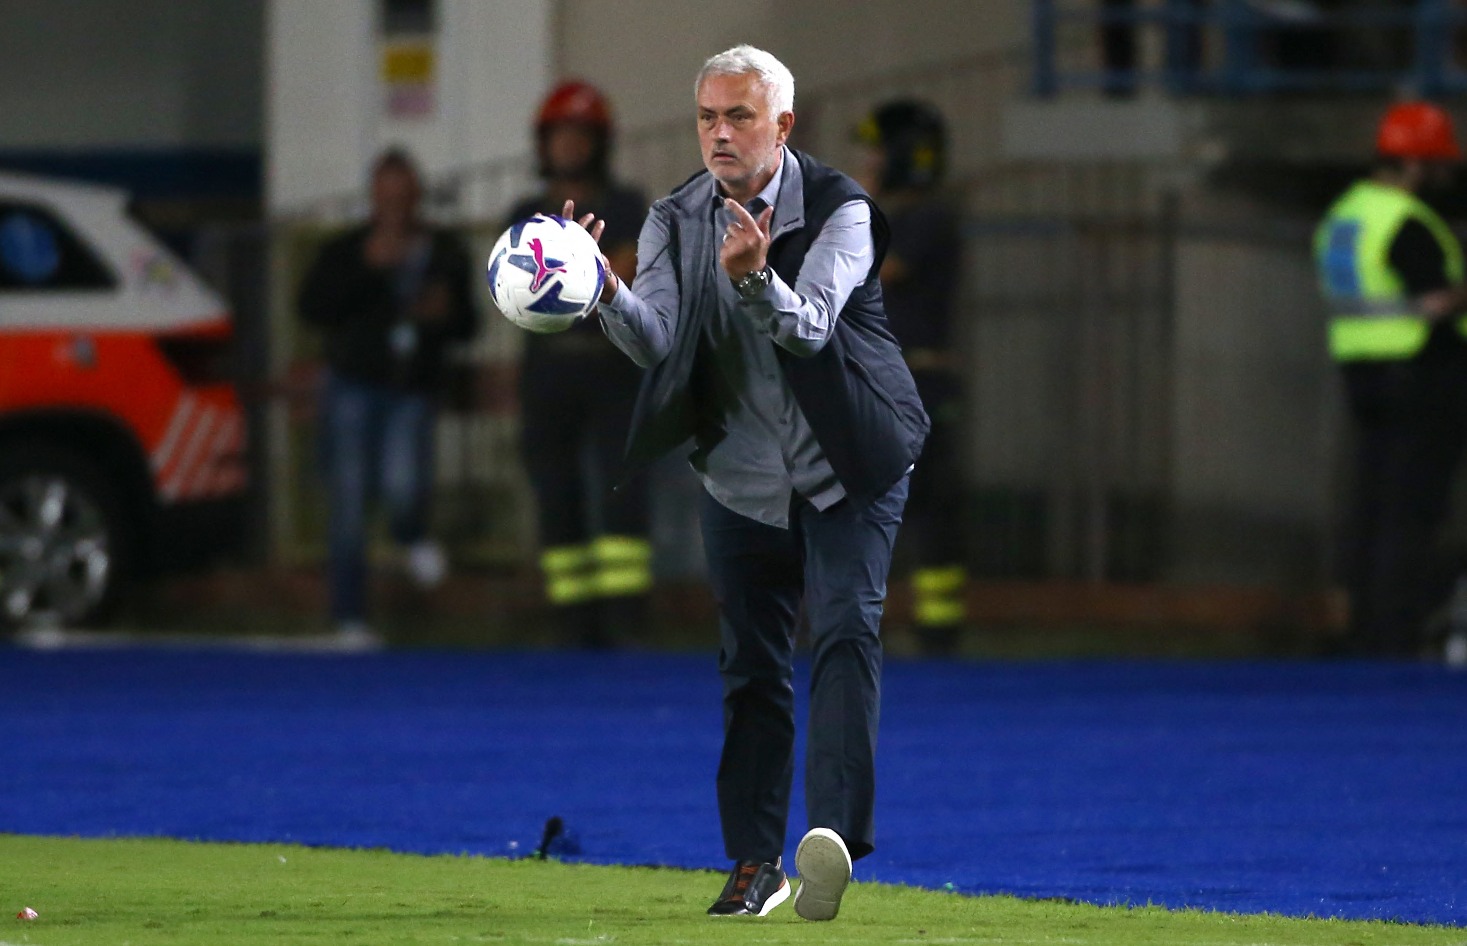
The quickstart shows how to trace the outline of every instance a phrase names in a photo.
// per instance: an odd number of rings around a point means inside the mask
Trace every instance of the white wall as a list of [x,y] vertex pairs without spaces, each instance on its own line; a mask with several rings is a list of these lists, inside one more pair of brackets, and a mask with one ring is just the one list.
[[387,115],[380,72],[375,3],[370,0],[269,0],[267,27],[267,205],[272,212],[291,211],[321,199],[360,193],[371,157],[384,146],[401,143],[411,149],[429,175],[524,152],[528,149],[530,119],[551,77],[551,0],[441,0],[441,21],[436,40],[436,107],[432,115],[407,120]]
[[261,76],[263,0],[129,0],[125,5],[115,0],[0,0],[0,149],[257,148],[261,143]]
[[[707,56],[742,42],[758,42],[750,24],[771,22],[779,0],[745,0],[739,3],[718,3],[705,0],[639,0],[635,3],[610,3],[605,0],[559,0],[556,30],[559,53],[555,65],[559,75],[583,77],[599,86],[611,99],[620,129],[630,131],[686,115],[692,123],[692,79]],[[696,162],[696,143],[690,152]]]

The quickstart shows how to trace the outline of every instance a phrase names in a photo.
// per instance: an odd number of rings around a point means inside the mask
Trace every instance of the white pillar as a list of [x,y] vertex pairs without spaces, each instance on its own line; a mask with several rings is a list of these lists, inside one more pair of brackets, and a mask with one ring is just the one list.
[[397,143],[409,148],[430,176],[528,151],[530,118],[551,81],[551,0],[439,0],[437,30],[428,38],[433,54],[432,111],[419,117],[395,117],[387,113],[376,0],[269,0],[267,31],[266,151],[266,200],[272,215],[301,209],[321,200],[361,193],[369,160],[383,147]]

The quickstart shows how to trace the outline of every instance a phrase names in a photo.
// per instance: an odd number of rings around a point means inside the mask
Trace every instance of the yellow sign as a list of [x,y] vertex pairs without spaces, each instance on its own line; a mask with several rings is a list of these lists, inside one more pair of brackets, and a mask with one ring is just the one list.
[[380,68],[386,94],[385,101],[387,113],[394,118],[422,118],[432,114],[435,107],[435,93],[436,49],[428,40],[399,40],[385,43],[381,48]]
[[415,41],[389,43],[383,47],[381,64],[383,80],[390,85],[405,84],[429,84],[434,78],[436,55],[431,43]]

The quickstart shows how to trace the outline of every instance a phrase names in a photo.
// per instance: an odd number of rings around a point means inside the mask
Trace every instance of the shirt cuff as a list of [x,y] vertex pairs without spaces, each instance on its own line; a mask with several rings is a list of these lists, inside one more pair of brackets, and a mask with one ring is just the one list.
[[771,280],[753,297],[744,297],[740,295],[739,304],[743,311],[757,328],[770,335],[776,332],[780,308],[798,306],[798,299],[776,271],[770,268]]
[[624,280],[617,279],[617,288],[611,300],[599,302],[597,307],[603,315],[609,314],[615,317],[617,322],[625,324],[625,318],[623,306],[629,297],[629,291]]

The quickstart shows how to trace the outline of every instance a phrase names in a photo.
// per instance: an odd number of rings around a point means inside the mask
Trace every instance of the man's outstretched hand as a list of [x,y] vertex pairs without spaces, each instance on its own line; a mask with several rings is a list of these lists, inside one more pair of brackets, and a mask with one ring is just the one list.
[[[569,220],[574,220],[589,232],[598,245],[605,226],[605,221],[598,219],[592,214],[585,214],[578,221],[575,216],[575,206],[573,200],[567,200],[563,206],[561,216]],[[603,253],[601,257],[605,280],[600,298],[600,302],[609,302],[615,295],[619,287],[619,280],[612,268],[610,262]]]

